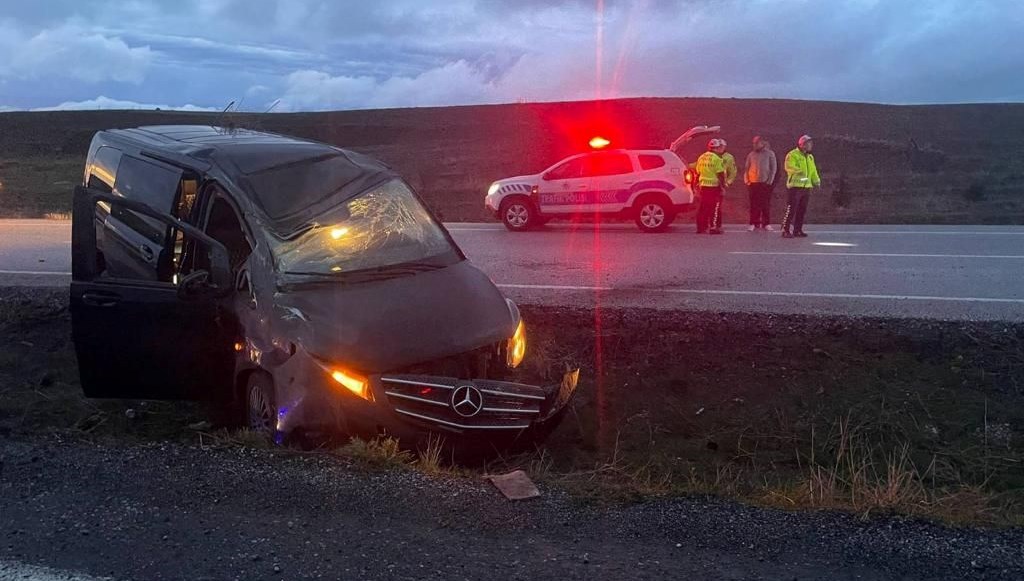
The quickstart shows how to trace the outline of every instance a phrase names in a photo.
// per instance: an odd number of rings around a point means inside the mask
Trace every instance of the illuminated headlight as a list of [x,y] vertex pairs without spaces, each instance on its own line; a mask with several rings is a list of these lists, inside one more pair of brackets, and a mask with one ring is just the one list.
[[506,350],[507,356],[507,364],[509,368],[515,368],[519,366],[525,357],[527,345],[526,331],[524,322],[521,319],[514,333],[508,341]]
[[495,182],[496,183],[492,183],[488,189],[487,195],[492,196],[497,193],[500,188],[500,184]]
[[371,392],[368,378],[340,366],[329,363],[323,360],[316,359],[317,364],[329,375],[338,386],[342,387],[349,392],[367,401],[373,401],[373,396]]

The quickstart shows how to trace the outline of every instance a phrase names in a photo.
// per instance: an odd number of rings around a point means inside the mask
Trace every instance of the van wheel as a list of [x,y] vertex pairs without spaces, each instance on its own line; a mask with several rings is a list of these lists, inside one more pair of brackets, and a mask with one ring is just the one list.
[[277,433],[277,412],[274,400],[274,392],[272,380],[262,373],[252,373],[248,379],[245,392],[246,412],[246,427],[255,432],[266,435],[269,439]]
[[664,232],[675,218],[674,214],[671,208],[662,197],[654,196],[649,196],[640,199],[635,208],[635,217],[636,223],[641,231],[649,233]]
[[506,228],[511,231],[524,231],[533,227],[537,221],[536,211],[533,206],[532,202],[522,197],[515,197],[503,201],[500,206],[500,213],[502,221]]

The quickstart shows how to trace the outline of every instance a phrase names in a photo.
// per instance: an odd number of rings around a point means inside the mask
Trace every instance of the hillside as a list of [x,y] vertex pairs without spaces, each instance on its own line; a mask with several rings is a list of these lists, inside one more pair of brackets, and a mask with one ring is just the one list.
[[[226,123],[322,140],[376,156],[398,168],[446,220],[489,220],[481,205],[487,186],[493,179],[539,171],[566,155],[581,150],[590,136],[600,133],[622,147],[663,146],[694,124],[720,124],[734,154],[742,161],[752,134],[769,137],[781,158],[801,133],[813,134],[826,188],[812,202],[808,218],[811,222],[1024,224],[1024,105],[893,106],[826,102],[722,99],[630,99],[612,101],[278,114],[203,114],[151,111],[14,112],[0,114],[0,212],[4,216],[36,216],[68,210],[71,187],[80,179],[83,159],[92,134],[99,129],[153,124]],[[726,216],[729,221],[745,221],[746,193],[740,185],[730,193]],[[783,196],[776,192],[776,206],[781,206]]]

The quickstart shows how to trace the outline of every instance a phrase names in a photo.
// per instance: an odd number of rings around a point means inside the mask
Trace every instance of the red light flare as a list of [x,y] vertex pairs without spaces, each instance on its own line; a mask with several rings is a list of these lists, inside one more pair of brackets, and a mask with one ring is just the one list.
[[589,142],[590,147],[594,149],[601,149],[608,146],[611,142],[607,139],[600,136],[596,136],[591,138]]

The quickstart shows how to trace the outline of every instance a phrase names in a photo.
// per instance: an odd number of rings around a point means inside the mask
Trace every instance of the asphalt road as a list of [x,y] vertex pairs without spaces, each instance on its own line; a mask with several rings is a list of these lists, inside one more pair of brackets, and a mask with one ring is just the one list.
[[[910,317],[958,320],[1024,320],[1024,226],[810,226],[808,239],[783,240],[777,233],[749,233],[736,225],[723,236],[697,236],[688,224],[675,226],[667,234],[643,235],[631,225],[554,225],[538,232],[510,233],[498,224],[448,224],[450,230],[467,255],[511,297],[527,304],[638,307]],[[0,220],[0,285],[67,285],[70,266],[70,227],[67,222]]]

